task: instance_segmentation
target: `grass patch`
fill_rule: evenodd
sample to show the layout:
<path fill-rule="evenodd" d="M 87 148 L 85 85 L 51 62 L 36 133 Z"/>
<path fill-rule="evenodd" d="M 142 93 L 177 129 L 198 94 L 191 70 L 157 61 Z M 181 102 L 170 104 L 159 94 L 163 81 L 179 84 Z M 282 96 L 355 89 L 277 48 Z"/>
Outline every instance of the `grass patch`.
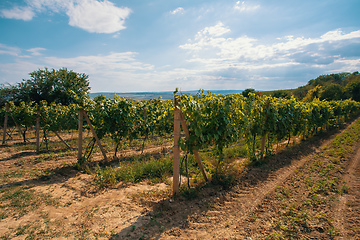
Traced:
<path fill-rule="evenodd" d="M 3 219 L 10 216 L 20 217 L 26 214 L 31 211 L 38 209 L 42 204 L 56 206 L 59 202 L 48 194 L 38 193 L 26 187 L 18 186 L 7 188 L 0 191 L 1 194 L 0 199 L 1 204 L 0 213 L 1 218 Z"/>
<path fill-rule="evenodd" d="M 141 161 L 125 162 L 121 163 L 118 168 L 114 168 L 110 166 L 102 167 L 98 165 L 94 167 L 95 179 L 95 183 L 101 188 L 112 186 L 120 182 L 129 182 L 136 183 L 141 181 L 147 179 L 153 182 L 157 182 L 164 181 L 168 176 L 172 174 L 173 166 L 173 160 L 169 157 L 165 157 L 158 159 L 151 158 L 148 160 Z"/>
<path fill-rule="evenodd" d="M 152 156 L 148 153 L 143 155 L 134 155 L 121 158 L 120 162 L 118 167 L 106 166 L 101 166 L 97 165 L 90 170 L 95 176 L 95 183 L 100 188 L 112 187 L 120 182 L 128 182 L 137 183 L 147 179 L 154 183 L 163 181 L 171 175 L 173 170 L 173 162 L 172 155 L 162 156 Z M 213 183 L 227 188 L 234 185 L 241 175 L 244 168 L 244 164 L 239 164 L 238 159 L 241 158 L 245 158 L 247 154 L 246 145 L 244 144 L 238 144 L 224 150 L 225 158 L 225 162 L 221 167 L 217 179 Z M 189 176 L 195 184 L 201 183 L 203 177 L 193 154 L 188 154 L 187 159 L 183 156 L 181 160 L 180 173 L 183 176 Z M 201 158 L 206 170 L 211 176 L 215 171 L 215 160 L 214 153 L 210 148 L 200 153 Z"/>

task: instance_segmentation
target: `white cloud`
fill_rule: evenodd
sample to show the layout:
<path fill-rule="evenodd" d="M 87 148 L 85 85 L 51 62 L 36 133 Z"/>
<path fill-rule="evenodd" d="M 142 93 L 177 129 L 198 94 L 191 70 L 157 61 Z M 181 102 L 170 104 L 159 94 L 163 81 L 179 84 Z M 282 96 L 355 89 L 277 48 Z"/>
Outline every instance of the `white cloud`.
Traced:
<path fill-rule="evenodd" d="M 27 21 L 32 20 L 36 13 L 45 11 L 60 12 L 66 12 L 69 18 L 69 25 L 80 28 L 92 33 L 116 33 L 121 30 L 125 29 L 125 19 L 131 14 L 131 9 L 124 7 L 118 7 L 108 0 L 98 1 L 100 0 L 27 0 L 27 7 L 15 7 L 9 10 L 6 9 L 0 10 L 0 15 L 4 18 L 9 18 L 23 20 Z"/>
<path fill-rule="evenodd" d="M 69 66 L 69 68 L 79 69 L 84 72 L 90 73 L 98 71 L 124 71 L 128 72 L 137 71 L 150 71 L 155 67 L 152 65 L 143 63 L 136 61 L 136 57 L 137 53 L 133 52 L 123 52 L 121 53 L 112 53 L 107 55 L 89 56 L 81 56 L 73 58 L 44 57 L 44 61 L 49 65 L 54 66 L 54 68 L 60 68 L 65 66 Z"/>
<path fill-rule="evenodd" d="M 35 15 L 34 11 L 29 7 L 15 7 L 12 9 L 3 9 L 0 11 L 0 15 L 4 18 L 21 20 L 28 21 L 32 20 L 32 19 Z"/>
<path fill-rule="evenodd" d="M 93 0 L 81 0 L 80 2 L 71 4 L 66 14 L 70 17 L 69 24 L 72 26 L 81 28 L 89 32 L 104 33 L 114 33 L 127 28 L 124 26 L 125 20 L 131 12 L 130 9 L 125 7 L 123 8 L 116 7 L 113 3 L 106 0 L 101 2 Z"/>
<path fill-rule="evenodd" d="M 21 52 L 21 50 L 19 48 L 15 47 L 11 47 L 4 44 L 1 44 L 0 42 L 0 55 L 2 54 L 6 55 L 19 56 L 19 55 Z"/>
<path fill-rule="evenodd" d="M 21 59 L 17 59 L 13 62 L 5 63 L 0 63 L 0 83 L 4 83 L 15 84 L 21 82 L 22 79 L 26 79 L 29 77 L 29 73 L 44 67 L 43 65 L 34 63 L 29 61 L 25 58 L 26 59 L 22 58 Z"/>
<path fill-rule="evenodd" d="M 349 33 L 345 33 L 340 29 L 328 32 L 315 38 L 287 36 L 264 42 L 260 39 L 252 38 L 248 36 L 230 37 L 225 37 L 221 34 L 211 34 L 210 29 L 215 29 L 220 27 L 230 32 L 229 28 L 223 25 L 219 25 L 205 28 L 201 30 L 187 43 L 179 46 L 179 48 L 186 50 L 192 57 L 187 60 L 190 66 L 194 66 L 193 70 L 197 72 L 196 74 L 205 78 L 212 76 L 218 77 L 218 81 L 225 85 L 236 87 L 241 85 L 241 79 L 256 86 L 257 89 L 275 89 L 280 87 L 274 85 L 277 78 L 283 74 L 288 74 L 289 84 L 285 87 L 295 88 L 299 86 L 299 81 L 290 79 L 298 79 L 300 75 L 304 75 L 304 80 L 307 80 L 306 76 L 311 73 L 320 75 L 326 72 L 354 71 L 358 70 L 360 66 L 360 58 L 351 54 L 352 58 L 346 57 L 347 47 L 353 44 L 358 44 L 360 37 L 360 31 L 354 31 Z M 255 75 L 262 77 L 254 78 Z"/>
<path fill-rule="evenodd" d="M 200 38 L 206 36 L 214 37 L 218 37 L 223 35 L 226 33 L 230 32 L 230 29 L 227 27 L 221 22 L 220 22 L 213 26 L 209 27 L 205 27 L 202 31 L 198 32 L 196 38 Z"/>
<path fill-rule="evenodd" d="M 331 41 L 329 42 L 336 41 L 345 40 L 357 38 L 360 38 L 360 30 L 351 32 L 352 33 L 346 34 L 342 32 L 341 29 L 336 29 L 338 30 L 330 31 L 321 36 L 317 41 L 320 42 Z"/>
<path fill-rule="evenodd" d="M 253 11 L 261 7 L 259 6 L 261 5 L 249 5 L 244 1 L 237 1 L 234 7 L 234 9 L 239 11 L 242 12 Z"/>
<path fill-rule="evenodd" d="M 69 8 L 70 4 L 77 0 L 26 0 L 27 4 L 37 11 L 39 12 L 49 10 L 56 12 L 64 11 Z"/>
<path fill-rule="evenodd" d="M 334 61 L 334 65 L 333 63 L 335 69 L 332 69 L 332 73 L 333 71 L 340 72 L 351 72 L 355 70 L 359 71 L 360 67 L 360 59 L 338 59 Z M 330 71 L 329 73 L 331 73 Z"/>
<path fill-rule="evenodd" d="M 307 48 L 311 45 L 317 46 L 317 51 L 322 48 L 321 44 L 360 38 L 360 31 L 354 31 L 347 34 L 343 32 L 339 29 L 334 31 L 330 31 L 326 33 L 318 38 L 311 38 L 287 36 L 283 38 L 277 38 L 278 42 L 269 44 L 261 44 L 260 40 L 244 36 L 233 38 L 228 38 L 220 37 L 225 33 L 230 32 L 230 29 L 220 23 L 211 27 L 207 27 L 197 33 L 193 41 L 178 47 L 188 50 L 191 52 L 195 53 L 195 57 L 192 61 L 210 60 L 208 56 L 221 62 L 232 61 L 236 63 L 245 61 L 249 61 L 249 64 L 258 64 L 254 61 L 272 61 L 274 64 L 279 62 L 288 61 L 294 61 L 293 57 L 296 54 L 308 52 Z M 309 51 L 309 55 L 312 57 L 316 57 L 313 52 Z M 208 53 L 212 51 L 212 55 Z"/>
<path fill-rule="evenodd" d="M 176 15 L 177 14 L 183 14 L 185 10 L 183 9 L 185 8 L 179 7 L 178 8 L 174 9 L 176 10 L 170 11 L 170 14 Z"/>
<path fill-rule="evenodd" d="M 39 56 L 43 54 L 39 52 L 47 50 L 45 48 L 37 47 L 38 48 L 33 48 L 26 50 L 29 52 L 34 56 Z"/>

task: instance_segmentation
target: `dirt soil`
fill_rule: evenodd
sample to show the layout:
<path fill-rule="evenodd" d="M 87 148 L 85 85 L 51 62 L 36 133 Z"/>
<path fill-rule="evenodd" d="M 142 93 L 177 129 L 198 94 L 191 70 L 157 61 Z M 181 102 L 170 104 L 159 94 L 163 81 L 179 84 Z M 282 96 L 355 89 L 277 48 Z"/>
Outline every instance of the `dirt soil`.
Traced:
<path fill-rule="evenodd" d="M 40 201 L 53 198 L 56 203 L 42 204 L 35 208 L 26 208 L 23 213 L 11 212 L 6 200 L 2 200 L 0 207 L 8 211 L 8 215 L 0 218 L 0 236 L 4 239 L 173 239 L 267 239 L 283 239 L 275 234 L 274 220 L 280 214 L 282 203 L 276 196 L 280 188 L 284 189 L 296 180 L 298 170 L 308 163 L 313 156 L 320 153 L 340 131 L 334 131 L 320 137 L 316 137 L 289 148 L 271 157 L 269 161 L 259 166 L 251 166 L 242 176 L 239 184 L 229 189 L 210 185 L 200 190 L 195 198 L 190 200 L 183 197 L 171 198 L 171 182 L 156 184 L 145 182 L 137 184 L 119 184 L 111 189 L 99 190 L 93 183 L 94 176 L 74 170 L 72 164 L 77 161 L 75 156 L 68 156 L 40 161 L 38 155 L 32 150 L 18 151 L 16 147 L 1 146 L 0 151 L 1 194 L 11 187 L 34 191 L 34 196 L 43 196 Z M 357 143 L 352 157 L 348 160 L 345 171 L 341 173 L 342 181 L 346 182 L 349 189 L 348 193 L 340 196 L 332 207 L 331 216 L 339 233 L 332 235 L 324 232 L 324 225 L 308 227 L 303 234 L 294 236 L 294 239 L 360 239 L 360 143 Z"/>

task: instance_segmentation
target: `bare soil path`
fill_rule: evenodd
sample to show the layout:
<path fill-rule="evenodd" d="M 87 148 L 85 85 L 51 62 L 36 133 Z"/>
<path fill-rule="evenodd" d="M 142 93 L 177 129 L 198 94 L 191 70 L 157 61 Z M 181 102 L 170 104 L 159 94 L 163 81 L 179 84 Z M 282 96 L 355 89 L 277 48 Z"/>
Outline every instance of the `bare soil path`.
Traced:
<path fill-rule="evenodd" d="M 252 235 L 256 235 L 256 231 L 262 232 L 266 232 L 268 227 L 266 221 L 254 221 L 256 217 L 256 211 L 262 211 L 261 207 L 264 202 L 270 202 L 267 196 L 271 194 L 288 179 L 290 178 L 299 167 L 304 164 L 315 154 L 319 153 L 331 140 L 337 134 L 333 133 L 321 138 L 317 137 L 286 150 L 270 158 L 267 163 L 260 166 L 249 169 L 240 180 L 240 184 L 229 190 L 213 187 L 202 191 L 199 197 L 192 201 L 186 200 L 169 203 L 166 199 L 155 206 L 153 211 L 149 212 L 150 221 L 144 224 L 143 217 L 139 217 L 132 227 L 124 229 L 112 238 L 116 239 L 155 239 L 263 239 L 261 238 L 251 238 Z"/>
<path fill-rule="evenodd" d="M 339 209 L 338 213 L 339 227 L 341 233 L 339 239 L 360 239 L 360 143 L 358 146 L 356 153 L 351 161 L 344 177 L 344 181 L 346 182 L 349 187 L 349 194 L 344 195 L 339 202 Z"/>
<path fill-rule="evenodd" d="M 0 147 L 0 172 L 2 176 L 0 187 L 0 217 L 0 235 L 2 239 L 183 239 L 284 239 L 280 233 L 287 225 L 282 225 L 275 219 L 286 216 L 284 208 L 291 203 L 296 213 L 301 212 L 296 201 L 309 196 L 300 182 L 309 177 L 306 172 L 298 174 L 301 170 L 314 163 L 314 156 L 321 156 L 322 152 L 341 131 L 336 130 L 313 138 L 291 147 L 269 158 L 264 163 L 249 167 L 242 175 L 239 184 L 229 189 L 210 185 L 198 191 L 194 199 L 186 199 L 180 196 L 174 200 L 169 198 L 171 190 L 170 182 L 155 184 L 144 182 L 137 184 L 119 184 L 113 188 L 100 191 L 94 187 L 92 175 L 75 171 L 70 165 L 77 160 L 73 155 L 44 160 L 29 151 L 19 152 L 15 149 Z M 339 182 L 346 182 L 348 194 L 320 196 L 319 205 L 310 210 L 303 211 L 305 215 L 288 215 L 294 218 L 300 216 L 297 221 L 304 221 L 301 234 L 293 235 L 292 239 L 360 239 L 360 142 L 353 148 L 358 150 L 346 163 L 345 171 L 339 170 Z M 13 196 L 24 192 L 31 193 L 31 197 L 37 200 L 39 204 L 29 199 L 30 204 L 23 204 L 21 209 L 10 206 L 6 194 Z M 334 224 L 334 234 L 324 231 L 325 227 Z M 332 223 L 323 217 L 329 212 L 333 219 Z M 51 175 L 41 176 L 43 171 L 52 171 Z M 323 203 L 331 198 L 336 199 L 327 204 Z M 328 159 L 324 158 L 324 166 L 326 166 Z M 291 187 L 293 192 L 286 192 Z"/>

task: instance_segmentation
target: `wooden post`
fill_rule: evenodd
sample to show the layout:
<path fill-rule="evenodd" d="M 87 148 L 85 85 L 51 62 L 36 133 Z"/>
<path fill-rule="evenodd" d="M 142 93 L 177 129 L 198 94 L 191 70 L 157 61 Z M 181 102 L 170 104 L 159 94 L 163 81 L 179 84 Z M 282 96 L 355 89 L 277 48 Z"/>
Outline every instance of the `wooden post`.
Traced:
<path fill-rule="evenodd" d="M 264 154 L 265 149 L 266 137 L 267 133 L 265 132 L 262 138 L 261 144 L 261 148 L 260 155 L 261 153 L 261 158 L 264 158 L 265 156 L 265 152 Z M 266 105 L 266 109 L 265 120 L 264 124 L 266 124 L 268 118 L 268 114 L 270 107 L 271 103 L 269 102 L 267 102 Z"/>
<path fill-rule="evenodd" d="M 38 107 L 37 111 L 36 126 L 36 153 L 39 153 L 40 151 L 40 108 Z"/>
<path fill-rule="evenodd" d="M 82 141 L 83 129 L 83 110 L 79 110 L 78 128 L 78 154 L 77 159 L 80 160 L 81 160 L 82 156 L 82 143 L 83 139 Z"/>
<path fill-rule="evenodd" d="M 59 139 L 63 144 L 64 142 L 64 146 L 65 144 L 67 148 L 72 149 L 61 137 L 57 132 L 58 131 L 53 131 L 55 134 Z"/>
<path fill-rule="evenodd" d="M 91 123 L 91 122 L 86 113 L 83 109 L 82 112 L 83 110 L 83 114 L 87 122 L 94 137 L 102 153 L 105 160 L 108 161 L 108 159 L 106 155 L 105 151 L 98 137 L 97 136 L 97 135 Z"/>
<path fill-rule="evenodd" d="M 18 126 L 17 122 L 14 117 L 11 111 L 9 110 L 10 115 L 12 118 L 15 124 L 17 129 L 18 129 L 18 131 L 20 138 L 23 138 L 23 134 L 21 129 L 19 125 Z"/>
<path fill-rule="evenodd" d="M 203 175 L 205 180 L 208 181 L 208 178 L 205 169 L 203 165 L 199 154 L 197 150 L 193 150 L 193 153 L 197 161 L 198 165 L 199 166 L 201 171 Z M 184 131 L 186 137 L 189 138 L 190 136 L 188 128 L 184 117 L 181 111 L 180 109 L 181 125 Z"/>
<path fill-rule="evenodd" d="M 179 193 L 179 185 L 180 165 L 180 150 L 179 146 L 180 132 L 180 111 L 178 103 L 178 98 L 176 95 L 174 98 L 174 103 L 175 107 L 174 112 L 174 134 L 173 161 L 173 195 L 175 195 Z"/>
<path fill-rule="evenodd" d="M 5 144 L 6 140 L 7 126 L 8 117 L 9 107 L 9 103 L 6 103 L 6 108 L 4 121 L 3 132 L 3 137 L 2 144 Z"/>
<path fill-rule="evenodd" d="M 261 158 L 262 158 L 266 155 L 264 154 L 266 139 L 266 135 L 268 134 L 265 133 L 262 138 L 261 145 L 261 150 L 260 155 L 261 153 Z"/>

